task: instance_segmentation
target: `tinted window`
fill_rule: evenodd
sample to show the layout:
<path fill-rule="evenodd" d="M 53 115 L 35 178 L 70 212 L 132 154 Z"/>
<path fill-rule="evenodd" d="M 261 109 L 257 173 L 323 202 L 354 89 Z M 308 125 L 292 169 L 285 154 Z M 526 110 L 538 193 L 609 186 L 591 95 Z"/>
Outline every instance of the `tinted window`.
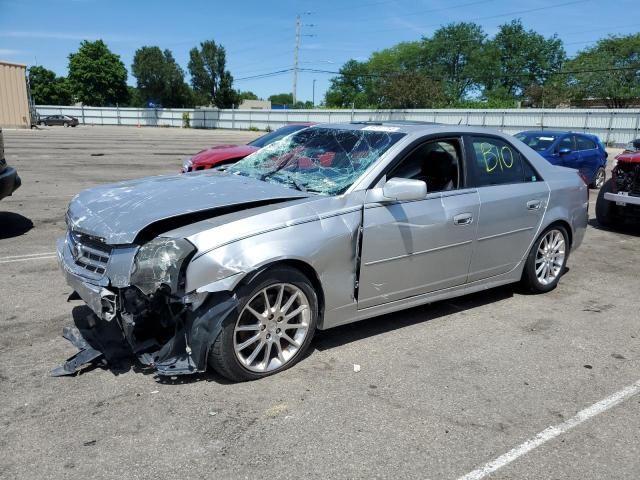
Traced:
<path fill-rule="evenodd" d="M 586 150 L 595 149 L 596 147 L 596 143 L 591 140 L 585 137 L 580 136 L 576 136 L 576 145 L 577 143 L 576 149 L 579 150 Z"/>
<path fill-rule="evenodd" d="M 471 139 L 475 160 L 474 164 L 476 172 L 477 182 L 477 186 L 499 185 L 502 184 L 523 183 L 524 179 L 523 159 L 520 154 L 514 147 L 499 139 L 488 137 L 472 137 Z"/>
<path fill-rule="evenodd" d="M 559 142 L 558 149 L 568 149 L 572 151 L 575 150 L 575 146 L 573 140 L 573 136 L 566 136 Z"/>
<path fill-rule="evenodd" d="M 387 178 L 403 178 L 420 180 L 426 182 L 428 192 L 433 192 L 453 190 L 459 188 L 461 148 L 459 140 L 451 139 L 428 142 L 419 146 L 412 151 L 388 174 Z"/>
<path fill-rule="evenodd" d="M 514 136 L 531 148 L 537 151 L 544 151 L 551 147 L 551 146 L 555 141 L 558 137 L 551 135 L 537 134 L 531 133 L 521 133 Z"/>

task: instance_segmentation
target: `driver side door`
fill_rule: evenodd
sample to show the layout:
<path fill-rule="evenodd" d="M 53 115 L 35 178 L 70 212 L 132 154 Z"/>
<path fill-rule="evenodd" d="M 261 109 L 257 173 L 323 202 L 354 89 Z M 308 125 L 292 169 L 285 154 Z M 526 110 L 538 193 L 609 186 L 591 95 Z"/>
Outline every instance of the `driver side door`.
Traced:
<path fill-rule="evenodd" d="M 391 178 L 427 179 L 427 196 L 420 200 L 381 203 L 370 201 L 371 195 L 367 195 L 364 208 L 361 259 L 358 296 L 358 308 L 363 309 L 464 284 L 467 279 L 476 232 L 479 209 L 479 198 L 476 188 L 466 188 L 463 158 L 463 142 L 459 137 L 425 141 L 413 149 L 385 174 L 385 181 Z M 436 178 L 430 170 L 434 159 L 448 160 L 444 150 L 451 159 L 451 180 L 447 183 L 446 173 L 437 172 L 440 178 Z"/>

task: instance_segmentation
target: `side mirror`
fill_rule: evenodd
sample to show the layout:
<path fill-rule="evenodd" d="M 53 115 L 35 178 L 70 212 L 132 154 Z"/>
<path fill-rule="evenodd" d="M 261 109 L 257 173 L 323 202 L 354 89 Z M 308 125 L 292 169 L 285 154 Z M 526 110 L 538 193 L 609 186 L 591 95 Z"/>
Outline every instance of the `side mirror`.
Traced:
<path fill-rule="evenodd" d="M 573 151 L 569 148 L 564 147 L 566 148 L 560 148 L 559 153 L 561 155 L 565 155 L 570 153 Z"/>
<path fill-rule="evenodd" d="M 425 198 L 427 193 L 427 186 L 425 182 L 419 180 L 399 178 L 392 178 L 385 183 L 383 187 L 379 188 L 375 188 L 369 191 L 367 197 L 367 201 L 382 203 L 396 201 L 402 201 L 421 200 Z"/>

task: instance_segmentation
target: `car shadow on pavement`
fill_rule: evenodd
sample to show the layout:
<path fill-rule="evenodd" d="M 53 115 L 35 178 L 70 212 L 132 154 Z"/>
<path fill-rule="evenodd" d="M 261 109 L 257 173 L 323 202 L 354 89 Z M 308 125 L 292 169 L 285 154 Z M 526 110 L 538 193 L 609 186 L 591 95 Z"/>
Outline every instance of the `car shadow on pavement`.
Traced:
<path fill-rule="evenodd" d="M 638 237 L 640 234 L 640 224 L 625 224 L 611 228 L 605 227 L 599 224 L 595 218 L 591 218 L 588 222 L 589 226 L 593 227 L 595 229 L 615 233 Z"/>
<path fill-rule="evenodd" d="M 21 236 L 33 228 L 34 224 L 30 219 L 17 213 L 9 212 L 0 212 L 0 239 L 7 239 Z"/>
<path fill-rule="evenodd" d="M 514 286 L 508 285 L 503 287 L 499 287 L 485 291 L 475 293 L 464 296 L 420 306 L 398 312 L 380 316 L 323 331 L 318 331 L 312 345 L 316 349 L 322 351 L 390 332 L 402 328 L 440 318 L 451 314 L 468 310 L 513 297 L 515 291 Z"/>
<path fill-rule="evenodd" d="M 410 326 L 511 298 L 517 290 L 512 284 L 448 300 L 445 300 L 409 309 L 322 331 L 317 331 L 310 348 L 301 360 L 313 355 L 314 350 L 324 351 Z M 117 323 L 97 321 L 89 308 L 83 305 L 74 307 L 72 313 L 75 325 L 90 345 L 104 354 L 106 364 L 93 365 L 83 370 L 83 375 L 96 367 L 106 369 L 115 375 L 123 374 L 131 370 L 135 372 L 153 376 L 157 383 L 169 385 L 178 385 L 206 381 L 212 381 L 224 385 L 234 383 L 210 369 L 206 372 L 191 375 L 165 376 L 158 375 L 153 369 L 143 367 L 135 360 L 123 339 Z"/>

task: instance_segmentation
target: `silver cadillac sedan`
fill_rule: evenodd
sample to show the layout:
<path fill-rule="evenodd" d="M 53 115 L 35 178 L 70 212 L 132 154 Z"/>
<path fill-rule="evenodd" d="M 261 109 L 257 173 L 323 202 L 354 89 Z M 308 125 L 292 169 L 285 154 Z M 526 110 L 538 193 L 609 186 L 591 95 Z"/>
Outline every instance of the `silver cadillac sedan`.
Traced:
<path fill-rule="evenodd" d="M 227 168 L 176 176 L 160 176 L 96 187 L 80 193 L 70 203 L 66 217 L 68 232 L 58 243 L 59 261 L 67 281 L 95 314 L 93 325 L 114 324 L 138 361 L 166 376 L 206 371 L 207 365 L 234 381 L 257 379 L 284 370 L 297 362 L 309 347 L 315 331 L 518 281 L 534 292 L 546 292 L 556 287 L 571 252 L 581 244 L 587 224 L 588 188 L 575 170 L 554 166 L 513 137 L 487 129 L 447 125 L 371 123 L 317 125 L 292 134 Z M 84 349 L 87 343 L 75 336 L 74 343 Z"/>

